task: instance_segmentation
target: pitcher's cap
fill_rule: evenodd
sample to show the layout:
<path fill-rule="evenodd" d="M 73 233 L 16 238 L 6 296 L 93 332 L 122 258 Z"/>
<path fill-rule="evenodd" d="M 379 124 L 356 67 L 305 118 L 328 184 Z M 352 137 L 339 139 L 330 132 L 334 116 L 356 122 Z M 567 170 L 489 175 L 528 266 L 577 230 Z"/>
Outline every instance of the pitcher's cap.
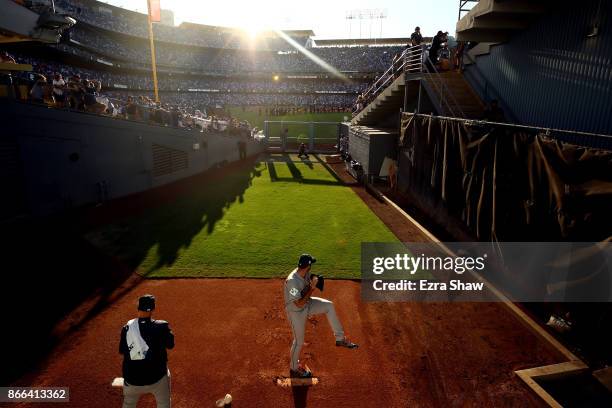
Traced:
<path fill-rule="evenodd" d="M 311 265 L 316 262 L 316 259 L 309 254 L 304 253 L 300 257 L 298 263 L 298 267 L 302 268 Z"/>
<path fill-rule="evenodd" d="M 147 294 L 142 296 L 141 296 L 138 301 L 138 310 L 147 312 L 151 311 L 155 309 L 155 298 L 153 295 Z"/>

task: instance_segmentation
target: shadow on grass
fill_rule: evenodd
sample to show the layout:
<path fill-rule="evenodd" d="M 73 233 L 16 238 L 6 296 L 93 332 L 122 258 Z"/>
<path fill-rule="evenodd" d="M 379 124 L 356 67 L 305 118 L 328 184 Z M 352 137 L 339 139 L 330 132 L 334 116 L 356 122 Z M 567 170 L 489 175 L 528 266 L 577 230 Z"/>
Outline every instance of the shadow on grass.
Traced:
<path fill-rule="evenodd" d="M 253 179 L 261 176 L 262 163 L 252 161 L 229 170 L 222 178 L 213 182 L 206 181 L 201 183 L 196 180 L 191 184 L 188 192 L 169 203 L 146 211 L 140 216 L 114 224 L 112 228 L 102 229 L 92 238 L 96 243 L 120 258 L 133 270 L 139 267 L 152 249 L 157 252 L 157 262 L 142 272 L 145 276 L 160 268 L 173 265 L 179 256 L 181 249 L 189 247 L 193 239 L 204 231 L 209 235 L 213 233 L 216 226 L 230 206 L 244 203 L 244 193 L 252 184 Z M 129 258 L 125 258 L 125 254 L 129 254 Z"/>
<path fill-rule="evenodd" d="M 303 164 L 305 164 L 310 170 L 314 169 L 314 166 L 311 160 L 309 155 L 305 157 L 300 157 L 301 160 Z"/>
<path fill-rule="evenodd" d="M 23 220 L 10 226 L 4 225 L 2 230 L 12 238 L 2 248 L 6 251 L 3 257 L 3 282 L 0 288 L 0 305 L 5 330 L 0 341 L 0 357 L 3 367 L 0 371 L 0 384 L 7 385 L 26 373 L 31 371 L 39 362 L 43 360 L 64 336 L 81 328 L 84 323 L 107 307 L 118 293 L 117 289 L 130 280 L 133 286 L 138 281 L 131 281 L 131 271 L 98 251 L 81 237 L 78 217 L 70 214 L 47 219 L 37 219 Z"/>
<path fill-rule="evenodd" d="M 132 273 L 153 246 L 157 246 L 160 254 L 159 264 L 171 264 L 177 258 L 178 250 L 190 242 L 204 227 L 210 234 L 231 204 L 244 202 L 244 193 L 251 184 L 253 178 L 261 176 L 260 163 L 250 159 L 183 180 L 160 188 L 109 202 L 103 206 L 42 219 L 30 218 L 3 225 L 3 282 L 0 286 L 0 305 L 5 332 L 0 339 L 0 357 L 3 367 L 0 371 L 0 385 L 9 385 L 18 380 L 26 383 L 37 374 L 34 370 L 66 335 L 82 330 L 84 324 L 118 300 L 140 283 L 142 278 Z M 141 214 L 136 224 L 118 223 L 126 228 L 117 237 L 116 249 L 128 244 L 133 256 L 123 263 L 112 253 L 104 253 L 83 237 L 89 226 L 115 222 L 119 218 L 131 216 Z M 161 228 L 151 222 L 150 215 L 159 224 L 168 224 Z M 117 322 L 117 334 L 124 322 Z"/>
<path fill-rule="evenodd" d="M 271 181 L 276 182 L 280 181 L 285 182 L 296 182 L 304 184 L 336 186 L 342 186 L 344 184 L 328 166 L 316 155 L 314 155 L 318 162 L 334 177 L 335 181 L 327 180 L 304 178 L 303 174 L 296 165 L 294 160 L 287 154 L 280 155 L 270 155 L 266 163 Z M 291 177 L 279 177 L 276 168 L 276 163 L 285 163 L 289 170 Z M 306 164 L 310 169 L 314 169 L 313 163 L 309 160 L 301 159 L 300 162 Z"/>

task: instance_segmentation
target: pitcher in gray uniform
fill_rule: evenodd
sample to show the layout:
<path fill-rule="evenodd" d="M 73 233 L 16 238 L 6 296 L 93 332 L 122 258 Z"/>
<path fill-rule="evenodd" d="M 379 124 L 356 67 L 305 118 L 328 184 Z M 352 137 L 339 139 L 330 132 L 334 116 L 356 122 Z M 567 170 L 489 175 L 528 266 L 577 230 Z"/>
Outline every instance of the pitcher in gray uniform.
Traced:
<path fill-rule="evenodd" d="M 333 302 L 322 298 L 312 297 L 318 281 L 318 277 L 310 273 L 312 265 L 317 260 L 308 254 L 302 254 L 299 259 L 297 267 L 290 273 L 285 282 L 284 289 L 284 300 L 286 313 L 293 332 L 293 340 L 290 352 L 290 377 L 310 378 L 313 374 L 299 364 L 299 357 L 304 341 L 305 327 L 308 316 L 322 314 L 326 315 L 335 337 L 337 346 L 351 349 L 358 348 L 357 344 L 351 342 L 345 337 L 343 328 L 337 316 Z"/>

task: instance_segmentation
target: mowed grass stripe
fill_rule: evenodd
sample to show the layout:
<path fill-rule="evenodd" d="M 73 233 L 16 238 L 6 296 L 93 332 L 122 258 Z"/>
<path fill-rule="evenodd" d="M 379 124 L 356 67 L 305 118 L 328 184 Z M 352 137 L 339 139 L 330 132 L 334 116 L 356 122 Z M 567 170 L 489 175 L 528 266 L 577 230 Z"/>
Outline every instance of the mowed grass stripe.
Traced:
<path fill-rule="evenodd" d="M 329 277 L 342 278 L 358 278 L 360 274 L 360 242 L 397 242 L 396 238 L 351 189 L 343 185 L 318 161 L 304 162 L 292 157 L 288 162 L 278 155 L 274 160 L 260 162 L 250 168 L 234 171 L 219 182 L 193 186 L 193 191 L 168 204 L 148 210 L 141 215 L 102 227 L 88 234 L 88 239 L 103 250 L 119 258 L 147 277 L 284 277 L 294 265 L 300 253 L 310 252 L 318 259 L 317 270 Z"/>

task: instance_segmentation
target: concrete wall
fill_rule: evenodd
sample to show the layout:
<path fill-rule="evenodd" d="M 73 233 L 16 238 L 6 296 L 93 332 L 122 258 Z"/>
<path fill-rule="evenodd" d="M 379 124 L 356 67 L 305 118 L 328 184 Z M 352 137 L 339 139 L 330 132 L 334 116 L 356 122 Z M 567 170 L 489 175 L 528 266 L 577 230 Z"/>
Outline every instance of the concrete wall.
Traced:
<path fill-rule="evenodd" d="M 358 126 L 352 126 L 349 133 L 349 152 L 352 158 L 357 161 L 362 165 L 365 175 L 370 175 L 378 178 L 385 156 L 395 158 L 397 154 L 397 134 L 365 128 Z"/>
<path fill-rule="evenodd" d="M 210 134 L 150 125 L 88 114 L 52 109 L 4 100 L 0 102 L 0 116 L 7 132 L 17 140 L 19 159 L 22 168 L 26 207 L 25 212 L 38 215 L 53 213 L 65 209 L 124 196 L 166 184 L 204 171 L 219 163 L 238 160 L 238 137 L 219 134 Z M 186 153 L 186 168 L 156 177 L 153 174 L 153 144 Z M 247 144 L 247 155 L 263 152 L 263 145 L 248 139 Z"/>
<path fill-rule="evenodd" d="M 536 126 L 601 133 L 612 134 L 612 33 L 612 1 L 585 0 L 579 3 L 564 1 L 559 3 L 527 29 L 511 38 L 508 42 L 492 46 L 489 54 L 477 56 L 475 64 L 466 67 L 465 76 L 484 100 L 501 99 L 520 123 Z M 596 25 L 599 31 L 596 36 L 587 36 Z"/>
<path fill-rule="evenodd" d="M 349 154 L 351 155 L 352 159 L 357 161 L 363 166 L 364 174 L 368 174 L 369 164 L 370 147 L 369 142 L 369 138 L 363 134 L 359 132 L 355 131 L 355 127 L 351 127 L 349 134 Z"/>

